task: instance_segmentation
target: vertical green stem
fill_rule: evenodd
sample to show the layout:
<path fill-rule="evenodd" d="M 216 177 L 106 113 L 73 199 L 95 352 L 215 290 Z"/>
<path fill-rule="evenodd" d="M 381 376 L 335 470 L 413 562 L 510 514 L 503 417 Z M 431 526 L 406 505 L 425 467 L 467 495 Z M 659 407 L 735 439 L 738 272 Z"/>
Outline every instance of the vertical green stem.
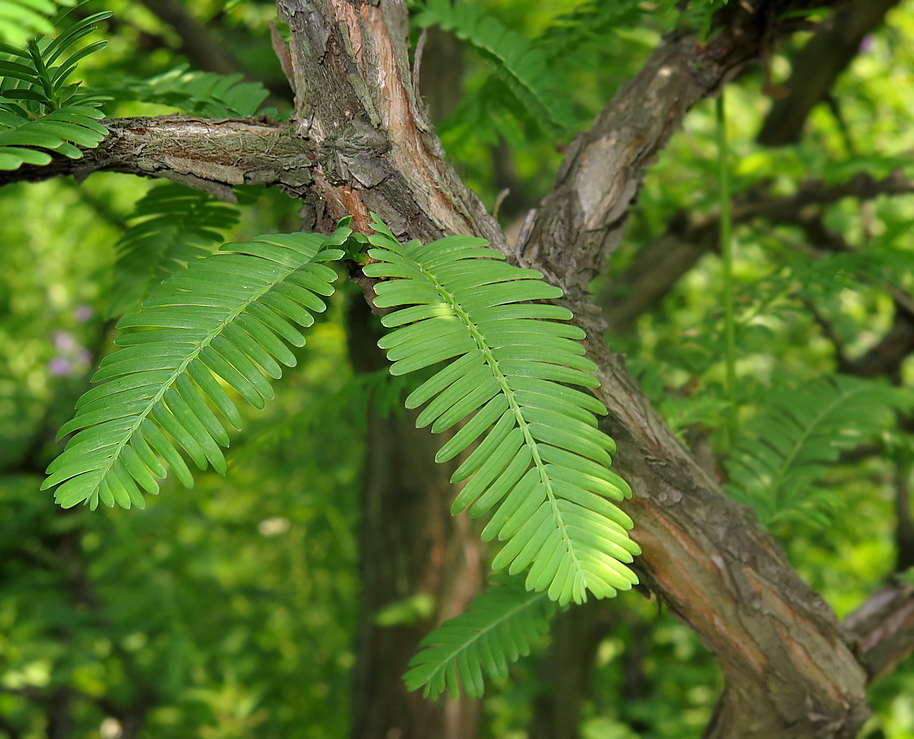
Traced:
<path fill-rule="evenodd" d="M 730 201 L 730 189 L 724 92 L 722 90 L 716 106 L 719 178 L 720 230 L 720 248 L 723 265 L 723 297 L 725 312 L 725 353 L 726 371 L 725 390 L 728 403 L 728 421 L 725 446 L 729 449 L 735 441 L 738 429 L 738 408 L 736 400 L 736 352 L 734 306 L 734 290 L 732 270 L 733 254 Z"/>

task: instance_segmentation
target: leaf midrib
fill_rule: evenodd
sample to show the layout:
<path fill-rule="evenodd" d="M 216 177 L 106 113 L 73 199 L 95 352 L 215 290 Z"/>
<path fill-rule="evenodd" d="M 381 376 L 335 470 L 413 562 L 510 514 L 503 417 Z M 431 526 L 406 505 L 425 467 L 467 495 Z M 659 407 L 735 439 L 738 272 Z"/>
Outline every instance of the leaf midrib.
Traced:
<path fill-rule="evenodd" d="M 846 393 L 843 388 L 837 386 L 838 393 L 803 429 L 781 467 L 778 471 L 774 482 L 771 487 L 774 498 L 779 496 L 781 487 L 785 484 L 790 470 L 796 458 L 805 445 L 807 441 L 814 433 L 816 428 L 823 423 L 826 418 L 850 398 L 859 393 L 865 392 L 865 388 L 850 388 Z"/>
<path fill-rule="evenodd" d="M 533 437 L 520 405 L 514 396 L 514 392 L 508 383 L 483 335 L 479 331 L 469 315 L 442 282 L 414 258 L 414 263 L 420 271 L 436 288 L 438 292 L 470 332 L 478 350 L 482 353 L 496 380 L 499 384 L 525 440 L 544 486 L 554 519 L 562 537 L 566 552 L 573 559 L 575 575 L 579 573 L 583 576 L 583 588 L 587 587 L 586 571 L 576 554 L 571 537 L 557 504 L 557 497 L 552 488 L 551 480 L 546 470 L 546 466 L 539 454 L 538 443 Z M 572 587 L 572 597 L 574 600 L 574 587 Z"/>

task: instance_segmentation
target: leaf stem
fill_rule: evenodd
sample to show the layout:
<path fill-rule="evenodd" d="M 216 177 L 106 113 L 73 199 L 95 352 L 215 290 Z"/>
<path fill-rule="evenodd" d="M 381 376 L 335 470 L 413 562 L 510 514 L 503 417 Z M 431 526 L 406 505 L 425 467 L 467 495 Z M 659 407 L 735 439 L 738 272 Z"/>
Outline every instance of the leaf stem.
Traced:
<path fill-rule="evenodd" d="M 738 408 L 736 394 L 736 351 L 734 305 L 733 262 L 733 240 L 731 222 L 729 170 L 724 91 L 722 90 L 716 102 L 716 111 L 719 182 L 720 230 L 720 248 L 723 265 L 723 298 L 725 313 L 724 323 L 725 335 L 725 359 L 726 369 L 725 392 L 728 403 L 727 424 L 725 438 L 725 446 L 729 450 L 735 442 L 738 429 Z"/>

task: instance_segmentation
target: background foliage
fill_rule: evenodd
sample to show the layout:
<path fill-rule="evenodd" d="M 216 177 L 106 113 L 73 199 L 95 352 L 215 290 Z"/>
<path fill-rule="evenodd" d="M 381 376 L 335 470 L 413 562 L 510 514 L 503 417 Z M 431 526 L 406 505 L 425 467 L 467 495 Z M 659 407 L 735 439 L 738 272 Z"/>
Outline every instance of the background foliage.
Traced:
<path fill-rule="evenodd" d="M 246 430 L 233 438 L 226 479 L 204 472 L 190 491 L 168 482 L 142 515 L 120 510 L 59 509 L 39 487 L 44 466 L 57 451 L 53 438 L 116 336 L 110 318 L 138 302 L 137 269 L 151 283 L 222 242 L 298 228 L 295 204 L 279 193 L 244 193 L 238 211 L 181 188 L 99 173 L 77 187 L 69 181 L 7 187 L 0 199 L 0 613 L 0 737 L 42 737 L 66 714 L 74 736 L 115 737 L 133 716 L 143 715 L 148 737 L 337 737 L 345 735 L 357 592 L 355 536 L 365 411 L 372 390 L 391 388 L 377 377 L 354 377 L 348 363 L 343 316 L 346 302 L 362 296 L 346 288 L 333 297 L 264 414 L 243 411 Z M 895 415 L 910 410 L 911 362 L 902 362 L 890 376 L 842 379 L 892 326 L 898 295 L 913 291 L 912 197 L 845 198 L 821 208 L 821 225 L 844 238 L 846 249 L 829 252 L 814 245 L 800 223 L 760 219 L 738 222 L 735 268 L 741 437 L 721 475 L 735 495 L 757 507 L 801 573 L 842 617 L 898 565 L 894 507 L 911 474 L 911 438 Z M 467 180 L 492 208 L 508 186 L 499 214 L 507 226 L 548 189 L 563 148 L 680 17 L 669 4 L 491 1 L 475 3 L 459 18 L 438 2 L 417 7 L 414 34 L 436 23 L 468 42 L 459 56 L 461 98 L 447 101 L 441 136 Z M 794 196 L 809 179 L 834 184 L 910 170 L 914 95 L 907 70 L 914 61 L 914 10 L 908 2 L 892 11 L 887 27 L 872 34 L 836 89 L 839 107 L 817 106 L 800 145 L 770 150 L 753 141 L 770 101 L 760 94 L 761 69 L 727 89 L 734 197 Z M 187 112 L 214 116 L 252 113 L 263 100 L 279 116 L 290 108 L 268 35 L 269 2 L 192 3 L 193 15 L 221 38 L 246 77 L 217 77 L 186 56 L 180 36 L 144 4 L 117 1 L 104 4 L 113 15 L 87 43 L 106 37 L 109 46 L 82 60 L 74 77 L 99 94 L 93 105 L 111 116 Z M 633 593 L 620 597 L 601 643 L 580 731 L 588 739 L 699 736 L 719 690 L 714 665 L 688 631 L 656 605 Z M 614 324 L 609 343 L 627 355 L 647 391 L 685 441 L 724 454 L 728 443 L 718 432 L 727 414 L 719 258 L 712 248 L 635 325 Z M 613 258 L 609 274 L 622 274 L 679 220 L 716 216 L 714 105 L 700 104 L 647 177 L 623 248 Z M 526 737 L 547 638 L 533 625 L 532 653 L 486 691 L 485 736 L 512 739 Z M 868 736 L 914 737 L 914 669 L 908 664 L 874 686 Z M 0 30 L 12 45 L 50 30 L 51 2 L 43 15 Z M 609 314 L 629 297 L 627 282 L 609 277 L 594 284 Z M 184 201 L 184 228 L 156 209 L 171 197 Z M 789 48 L 771 56 L 770 73 L 781 82 L 789 73 Z M 809 443 L 823 429 L 857 432 L 839 445 Z M 156 262 L 132 259 L 155 243 Z M 866 402 L 838 402 L 853 388 Z M 797 398 L 824 397 L 806 410 Z M 75 17 L 103 8 L 88 4 Z M 771 442 L 794 438 L 793 448 Z"/>

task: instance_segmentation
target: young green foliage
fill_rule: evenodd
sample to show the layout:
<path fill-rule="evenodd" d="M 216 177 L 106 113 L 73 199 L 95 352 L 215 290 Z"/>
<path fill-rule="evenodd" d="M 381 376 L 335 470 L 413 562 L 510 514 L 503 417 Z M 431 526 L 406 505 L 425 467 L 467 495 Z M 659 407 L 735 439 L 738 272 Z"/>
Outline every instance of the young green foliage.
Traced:
<path fill-rule="evenodd" d="M 143 310 L 122 320 L 118 326 L 126 330 L 116 342 L 121 348 L 104 359 L 92 381 L 101 383 L 79 398 L 77 416 L 60 430 L 60 437 L 78 430 L 63 453 L 51 463 L 43 488 L 59 485 L 54 497 L 65 508 L 87 500 L 93 509 L 99 504 L 143 507 L 141 488 L 150 493 L 158 492 L 156 477 L 166 476 L 164 461 L 187 487 L 193 483 L 190 471 L 178 450 L 180 446 L 201 470 L 209 464 L 224 474 L 226 465 L 219 446 L 228 446 L 229 438 L 219 414 L 233 426 L 240 427 L 241 418 L 220 379 L 258 409 L 274 394 L 266 376 L 280 378 L 283 365 L 293 367 L 297 360 L 285 344 L 300 346 L 306 341 L 296 326 L 307 327 L 313 323 L 312 313 L 326 309 L 321 296 L 331 296 L 336 273 L 322 262 L 341 258 L 340 246 L 351 233 L 347 226 L 343 225 L 330 237 L 314 234 L 270 234 L 246 243 L 229 244 L 171 277 L 144 303 Z"/>
<path fill-rule="evenodd" d="M 612 595 L 638 582 L 627 565 L 640 550 L 626 534 L 633 522 L 613 504 L 632 494 L 626 483 L 608 469 L 615 443 L 598 429 L 595 415 L 607 412 L 593 396 L 568 386 L 595 387 L 594 366 L 584 355 L 582 330 L 562 322 L 572 317 L 568 309 L 535 301 L 561 297 L 561 291 L 540 280 L 541 273 L 508 265 L 481 240 L 459 235 L 427 244 L 399 244 L 384 224 L 376 222 L 364 274 L 378 278 L 376 307 L 402 307 L 384 317 L 384 325 L 395 330 L 378 343 L 392 361 L 391 374 L 398 376 L 452 360 L 407 396 L 406 407 L 425 405 L 416 422 L 438 432 L 463 424 L 438 453 L 437 461 L 447 461 L 479 442 L 452 476 L 454 482 L 466 481 L 452 508 L 476 516 L 493 511 L 481 538 L 505 541 L 492 566 L 514 574 L 530 567 L 525 585 L 563 604 Z M 193 482 L 179 447 L 202 469 L 209 464 L 224 474 L 225 463 L 219 446 L 228 446 L 228 435 L 216 411 L 237 428 L 241 417 L 216 378 L 220 378 L 258 409 L 273 392 L 264 374 L 277 379 L 296 359 L 281 340 L 300 346 L 305 340 L 293 325 L 310 326 L 313 311 L 322 311 L 336 273 L 321 262 L 342 257 L 351 232 L 344 223 L 331 238 L 312 234 L 267 235 L 247 244 L 231 244 L 168 278 L 143 305 L 143 310 L 120 321 L 119 350 L 104 359 L 93 381 L 102 383 L 79 399 L 77 416 L 61 429 L 60 436 L 79 431 L 51 466 L 44 487 L 60 485 L 55 496 L 65 508 L 86 500 L 91 505 L 143 505 L 142 489 L 155 494 L 167 463 L 186 486 Z"/>
<path fill-rule="evenodd" d="M 13 170 L 25 163 L 43 166 L 52 160 L 51 152 L 75 159 L 82 156 L 81 148 L 95 148 L 104 138 L 108 130 L 97 121 L 104 116 L 98 108 L 103 98 L 82 92 L 77 84 L 67 84 L 80 59 L 105 47 L 106 41 L 98 41 L 79 48 L 78 43 L 94 31 L 94 24 L 109 17 L 111 13 L 102 11 L 79 21 L 52 40 L 30 41 L 24 49 L 0 43 L 0 170 Z"/>
<path fill-rule="evenodd" d="M 210 72 L 190 71 L 187 65 L 180 65 L 172 70 L 148 79 L 124 77 L 118 79 L 107 86 L 98 88 L 102 92 L 123 101 L 128 100 L 170 106 L 191 114 L 214 118 L 248 116 L 254 114 L 269 94 L 262 84 L 255 82 L 243 82 L 242 74 L 224 75 Z"/>
<path fill-rule="evenodd" d="M 176 183 L 166 182 L 151 188 L 138 202 L 130 218 L 132 222 L 116 246 L 118 258 L 113 271 L 113 284 L 108 312 L 108 316 L 119 316 L 139 302 L 147 295 L 152 286 L 166 278 L 178 268 L 210 253 L 213 246 L 222 240 L 222 232 L 239 222 L 237 209 L 217 201 L 211 196 Z"/>
<path fill-rule="evenodd" d="M 730 479 L 727 489 L 734 498 L 753 506 L 763 523 L 771 528 L 790 521 L 824 528 L 831 520 L 826 512 L 833 507 L 834 493 L 815 487 L 843 451 L 856 447 L 890 425 L 895 409 L 911 408 L 912 396 L 907 391 L 853 378 L 836 375 L 821 378 L 793 391 L 778 391 L 763 413 L 749 421 L 732 456 L 726 464 Z"/>
<path fill-rule="evenodd" d="M 172 106 L 190 113 L 212 117 L 234 117 L 254 114 L 268 94 L 261 84 L 242 82 L 242 76 L 189 71 L 183 66 L 148 80 L 119 77 L 116 83 L 88 89 L 68 82 L 81 60 L 106 46 L 105 40 L 80 46 L 80 42 L 93 32 L 97 23 L 111 16 L 111 12 L 100 12 L 78 21 L 64 30 L 55 39 L 31 40 L 23 48 L 0 43 L 0 169 L 13 170 L 24 164 L 43 165 L 51 161 L 51 153 L 57 153 L 74 159 L 82 156 L 82 149 L 95 148 L 104 138 L 108 131 L 97 121 L 105 116 L 98 108 L 105 100 L 136 100 Z M 28 0 L 25 4 L 52 5 L 46 0 Z M 0 9 L 0 33 L 3 29 L 3 13 Z"/>
<path fill-rule="evenodd" d="M 437 433 L 464 423 L 438 453 L 438 461 L 450 460 L 479 440 L 479 444 L 454 473 L 452 482 L 466 482 L 452 507 L 455 513 L 468 509 L 471 517 L 494 511 L 482 534 L 483 540 L 497 539 L 507 542 L 492 562 L 495 570 L 506 567 L 512 575 L 529 567 L 527 589 L 542 591 L 561 603 L 586 601 L 587 593 L 606 598 L 639 582 L 627 565 L 641 549 L 626 535 L 633 521 L 613 504 L 632 494 L 627 484 L 608 469 L 615 443 L 598 429 L 594 414 L 605 414 L 605 407 L 590 394 L 567 386 L 597 387 L 593 363 L 584 356 L 581 329 L 562 323 L 572 317 L 566 308 L 534 301 L 561 297 L 561 290 L 541 281 L 541 273 L 509 265 L 481 239 L 457 235 L 427 244 L 399 244 L 384 224 L 374 223 L 378 233 L 369 237 L 372 263 L 363 267 L 366 275 L 385 279 L 376 286 L 376 308 L 400 308 L 383 317 L 382 324 L 395 330 L 379 342 L 392 363 L 391 374 L 403 374 L 451 360 L 407 397 L 407 408 L 425 406 L 416 423 Z"/>
<path fill-rule="evenodd" d="M 636 27 L 646 11 L 639 0 L 585 0 L 570 11 L 557 16 L 533 44 L 551 61 L 558 60 L 572 52 L 584 44 L 601 41 L 605 44 L 621 29 L 628 29 Z"/>
<path fill-rule="evenodd" d="M 58 12 L 60 6 L 71 6 L 75 4 L 75 0 L 6 0 L 0 4 L 0 40 L 18 46 L 24 45 L 33 36 L 49 34 L 54 28 L 49 17 Z"/>
<path fill-rule="evenodd" d="M 550 135 L 561 137 L 574 123 L 567 102 L 553 91 L 558 88 L 545 55 L 519 34 L 509 29 L 493 16 L 484 15 L 476 8 L 460 0 L 454 3 L 449 0 L 428 0 L 424 3 L 416 3 L 417 13 L 413 20 L 420 27 L 435 25 L 452 32 L 459 38 L 467 42 L 492 64 L 497 77 L 537 124 Z"/>
<path fill-rule="evenodd" d="M 422 650 L 410 660 L 410 670 L 403 676 L 409 690 L 423 689 L 423 695 L 434 699 L 446 689 L 455 700 L 459 698 L 461 687 L 469 698 L 480 698 L 484 692 L 483 671 L 496 680 L 507 678 L 509 663 L 529 654 L 532 644 L 548 631 L 549 621 L 557 610 L 556 604 L 548 599 L 545 593 L 531 593 L 508 584 L 494 586 L 490 591 L 475 598 L 464 613 L 449 620 L 426 636 L 421 643 Z"/>

